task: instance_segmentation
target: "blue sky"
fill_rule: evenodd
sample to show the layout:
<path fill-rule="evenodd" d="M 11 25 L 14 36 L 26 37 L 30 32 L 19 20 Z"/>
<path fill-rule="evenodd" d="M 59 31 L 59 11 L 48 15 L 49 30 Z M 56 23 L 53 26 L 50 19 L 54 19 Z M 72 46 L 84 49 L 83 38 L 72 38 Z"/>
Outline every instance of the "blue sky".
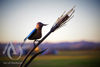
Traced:
<path fill-rule="evenodd" d="M 50 35 L 45 41 L 46 42 L 54 42 L 71 41 L 76 41 L 85 40 L 89 41 L 100 42 L 100 8 L 99 6 L 100 2 L 99 0 L 0 0 L 0 42 L 6 42 L 13 41 L 22 42 L 25 37 L 34 29 L 37 22 L 39 22 L 39 21 L 50 25 L 46 26 L 48 27 L 43 27 L 42 33 L 43 31 L 43 36 L 47 33 L 55 22 L 58 17 L 65 11 L 67 11 L 71 9 L 75 4 L 76 6 L 76 7 L 73 19 L 70 20 L 65 26 L 60 29 L 59 29 Z M 29 42 L 28 40 L 27 42 Z"/>

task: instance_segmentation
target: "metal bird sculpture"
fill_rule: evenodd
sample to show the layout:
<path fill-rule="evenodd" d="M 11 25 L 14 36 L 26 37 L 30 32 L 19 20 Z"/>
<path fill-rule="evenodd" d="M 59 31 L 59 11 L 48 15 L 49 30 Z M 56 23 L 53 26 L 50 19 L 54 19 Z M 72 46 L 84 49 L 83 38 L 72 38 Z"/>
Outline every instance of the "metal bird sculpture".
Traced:
<path fill-rule="evenodd" d="M 35 29 L 33 29 L 31 33 L 24 39 L 24 43 L 27 39 L 32 40 L 34 40 L 34 43 L 38 38 L 39 40 L 42 36 L 42 27 L 47 25 L 48 24 L 44 24 L 40 22 L 38 22 Z"/>

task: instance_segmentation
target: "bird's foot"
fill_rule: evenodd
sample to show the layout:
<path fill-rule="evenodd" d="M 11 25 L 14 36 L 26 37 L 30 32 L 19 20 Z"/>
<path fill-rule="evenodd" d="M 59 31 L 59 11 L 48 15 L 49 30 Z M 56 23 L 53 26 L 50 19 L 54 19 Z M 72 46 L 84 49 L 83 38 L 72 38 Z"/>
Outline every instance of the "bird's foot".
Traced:
<path fill-rule="evenodd" d="M 34 47 L 36 44 L 37 43 L 41 40 L 35 40 L 33 41 Z"/>

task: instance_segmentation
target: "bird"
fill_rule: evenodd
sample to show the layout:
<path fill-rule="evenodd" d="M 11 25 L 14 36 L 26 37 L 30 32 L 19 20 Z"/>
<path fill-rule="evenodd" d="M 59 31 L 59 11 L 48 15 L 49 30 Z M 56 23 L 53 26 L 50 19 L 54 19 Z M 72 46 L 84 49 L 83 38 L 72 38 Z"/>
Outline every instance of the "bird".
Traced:
<path fill-rule="evenodd" d="M 36 25 L 35 29 L 33 29 L 31 33 L 24 39 L 24 43 L 27 39 L 36 41 L 36 40 L 41 38 L 42 36 L 42 28 L 43 26 L 47 26 L 49 24 L 43 24 L 42 22 L 38 22 Z"/>

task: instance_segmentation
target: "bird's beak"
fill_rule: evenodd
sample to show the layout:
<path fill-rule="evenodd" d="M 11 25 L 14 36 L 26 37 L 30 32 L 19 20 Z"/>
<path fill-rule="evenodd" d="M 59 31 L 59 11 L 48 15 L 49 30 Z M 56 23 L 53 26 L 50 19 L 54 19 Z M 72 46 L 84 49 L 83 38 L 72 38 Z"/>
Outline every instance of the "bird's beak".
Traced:
<path fill-rule="evenodd" d="M 47 26 L 49 24 L 43 24 L 43 26 Z"/>

